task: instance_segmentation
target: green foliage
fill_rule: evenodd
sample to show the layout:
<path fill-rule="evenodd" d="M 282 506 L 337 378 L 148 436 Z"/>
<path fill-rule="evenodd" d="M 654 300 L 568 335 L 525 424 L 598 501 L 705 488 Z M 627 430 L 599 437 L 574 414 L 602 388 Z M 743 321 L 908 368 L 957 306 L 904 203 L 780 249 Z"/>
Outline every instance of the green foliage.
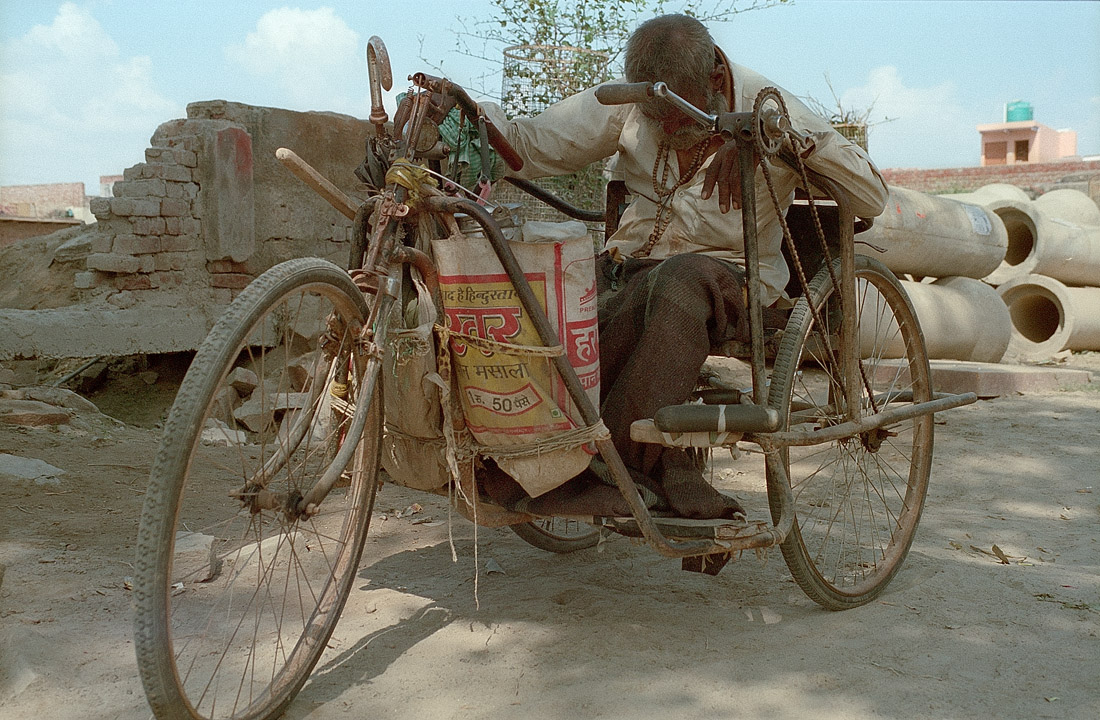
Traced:
<path fill-rule="evenodd" d="M 628 36 L 638 24 L 651 17 L 667 13 L 678 12 L 696 17 L 705 23 L 726 21 L 738 13 L 783 3 L 790 0 L 605 0 L 492 0 L 495 11 L 488 19 L 475 21 L 461 20 L 464 29 L 459 33 L 461 50 L 480 58 L 493 60 L 485 50 L 493 46 L 538 45 L 575 47 L 606 54 L 614 68 Z M 469 42 L 475 39 L 484 43 L 481 52 L 470 47 Z"/>

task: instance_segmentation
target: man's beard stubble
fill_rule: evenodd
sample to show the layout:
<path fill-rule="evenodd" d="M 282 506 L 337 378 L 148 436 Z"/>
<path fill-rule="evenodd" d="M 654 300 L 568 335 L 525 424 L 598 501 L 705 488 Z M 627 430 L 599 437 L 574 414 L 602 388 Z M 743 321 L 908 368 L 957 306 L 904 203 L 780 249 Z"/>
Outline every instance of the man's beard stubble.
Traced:
<path fill-rule="evenodd" d="M 647 118 L 648 122 L 652 123 L 657 131 L 658 136 L 663 136 L 672 150 L 685 150 L 694 147 L 711 136 L 711 130 L 700 125 L 693 121 L 670 134 L 665 132 L 658 121 Z M 713 115 L 726 111 L 727 105 L 725 97 L 720 93 L 709 90 L 707 100 L 707 112 Z M 671 112 L 680 112 L 678 109 Z"/>

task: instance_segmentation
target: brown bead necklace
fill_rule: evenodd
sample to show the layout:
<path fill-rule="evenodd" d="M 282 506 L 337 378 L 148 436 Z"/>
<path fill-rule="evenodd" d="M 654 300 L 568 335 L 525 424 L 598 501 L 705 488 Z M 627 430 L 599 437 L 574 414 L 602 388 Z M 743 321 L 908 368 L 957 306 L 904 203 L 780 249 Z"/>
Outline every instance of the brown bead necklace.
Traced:
<path fill-rule="evenodd" d="M 688 168 L 671 187 L 666 187 L 670 168 L 670 145 L 667 140 L 660 141 L 652 175 L 652 185 L 658 201 L 653 231 L 645 243 L 629 254 L 635 258 L 644 258 L 648 256 L 667 228 L 672 219 L 671 204 L 674 193 L 691 179 L 701 167 L 705 159 L 712 139 L 708 137 L 696 144 L 692 162 Z"/>

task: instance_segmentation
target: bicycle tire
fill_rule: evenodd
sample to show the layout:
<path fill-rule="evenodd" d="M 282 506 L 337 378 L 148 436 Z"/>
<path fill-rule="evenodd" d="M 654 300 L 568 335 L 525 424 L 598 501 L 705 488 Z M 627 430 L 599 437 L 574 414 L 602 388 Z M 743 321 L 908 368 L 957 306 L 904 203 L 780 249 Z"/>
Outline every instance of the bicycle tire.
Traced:
<path fill-rule="evenodd" d="M 345 271 L 327 261 L 307 258 L 287 261 L 268 270 L 240 293 L 197 351 L 164 426 L 163 439 L 154 459 L 138 536 L 134 583 L 136 656 L 148 699 L 156 718 L 270 718 L 279 715 L 297 694 L 320 658 L 350 592 L 363 547 L 377 486 L 382 426 L 381 388 L 368 397 L 378 364 L 364 353 L 358 331 L 371 309 Z M 333 450 L 344 442 L 355 401 L 371 403 L 362 437 L 340 481 L 311 517 L 294 516 L 295 493 L 307 490 L 333 461 Z M 231 410 L 225 399 L 247 373 L 230 373 L 240 366 L 255 373 L 256 387 L 246 405 L 256 398 L 259 410 Z M 268 477 L 262 488 L 287 500 L 278 507 L 264 507 L 258 486 L 246 484 L 262 470 Z M 332 399 L 337 378 L 346 378 L 348 405 Z M 291 362 L 293 355 L 302 349 L 312 363 Z M 326 352 L 311 349 L 319 336 L 327 340 Z"/>
<path fill-rule="evenodd" d="M 529 544 L 544 551 L 562 554 L 566 554 L 593 547 L 598 543 L 600 532 L 598 528 L 583 522 L 561 518 L 545 518 L 530 522 L 511 525 L 513 532 Z"/>
<path fill-rule="evenodd" d="M 923 508 L 930 474 L 934 428 L 931 414 L 889 426 L 890 434 L 868 433 L 821 445 L 783 448 L 766 459 L 770 511 L 776 523 L 783 507 L 781 483 L 790 482 L 794 499 L 795 524 L 780 548 L 797 585 L 813 600 L 831 611 L 861 606 L 879 596 L 899 570 L 912 543 Z M 861 364 L 860 414 L 932 399 L 930 372 L 924 339 L 912 306 L 894 274 L 875 259 L 857 255 L 855 267 Z M 780 412 L 783 430 L 820 428 L 846 420 L 834 398 L 843 397 L 842 380 L 825 347 L 839 348 L 839 300 L 826 267 L 811 281 L 811 296 L 825 327 L 823 333 L 805 298 L 800 299 L 793 311 L 774 363 L 768 404 Z M 839 260 L 834 261 L 834 275 L 840 277 Z"/>

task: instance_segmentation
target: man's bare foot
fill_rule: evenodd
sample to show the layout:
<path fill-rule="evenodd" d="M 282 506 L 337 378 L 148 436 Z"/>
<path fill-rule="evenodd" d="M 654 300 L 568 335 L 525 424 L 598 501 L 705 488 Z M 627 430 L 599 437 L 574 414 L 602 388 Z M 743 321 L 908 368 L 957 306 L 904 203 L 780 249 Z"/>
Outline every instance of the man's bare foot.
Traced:
<path fill-rule="evenodd" d="M 661 472 L 660 482 L 672 510 L 682 517 L 697 519 L 734 519 L 745 515 L 744 509 L 737 500 L 720 492 L 707 482 L 691 460 L 684 454 L 666 451 L 660 460 Z"/>

